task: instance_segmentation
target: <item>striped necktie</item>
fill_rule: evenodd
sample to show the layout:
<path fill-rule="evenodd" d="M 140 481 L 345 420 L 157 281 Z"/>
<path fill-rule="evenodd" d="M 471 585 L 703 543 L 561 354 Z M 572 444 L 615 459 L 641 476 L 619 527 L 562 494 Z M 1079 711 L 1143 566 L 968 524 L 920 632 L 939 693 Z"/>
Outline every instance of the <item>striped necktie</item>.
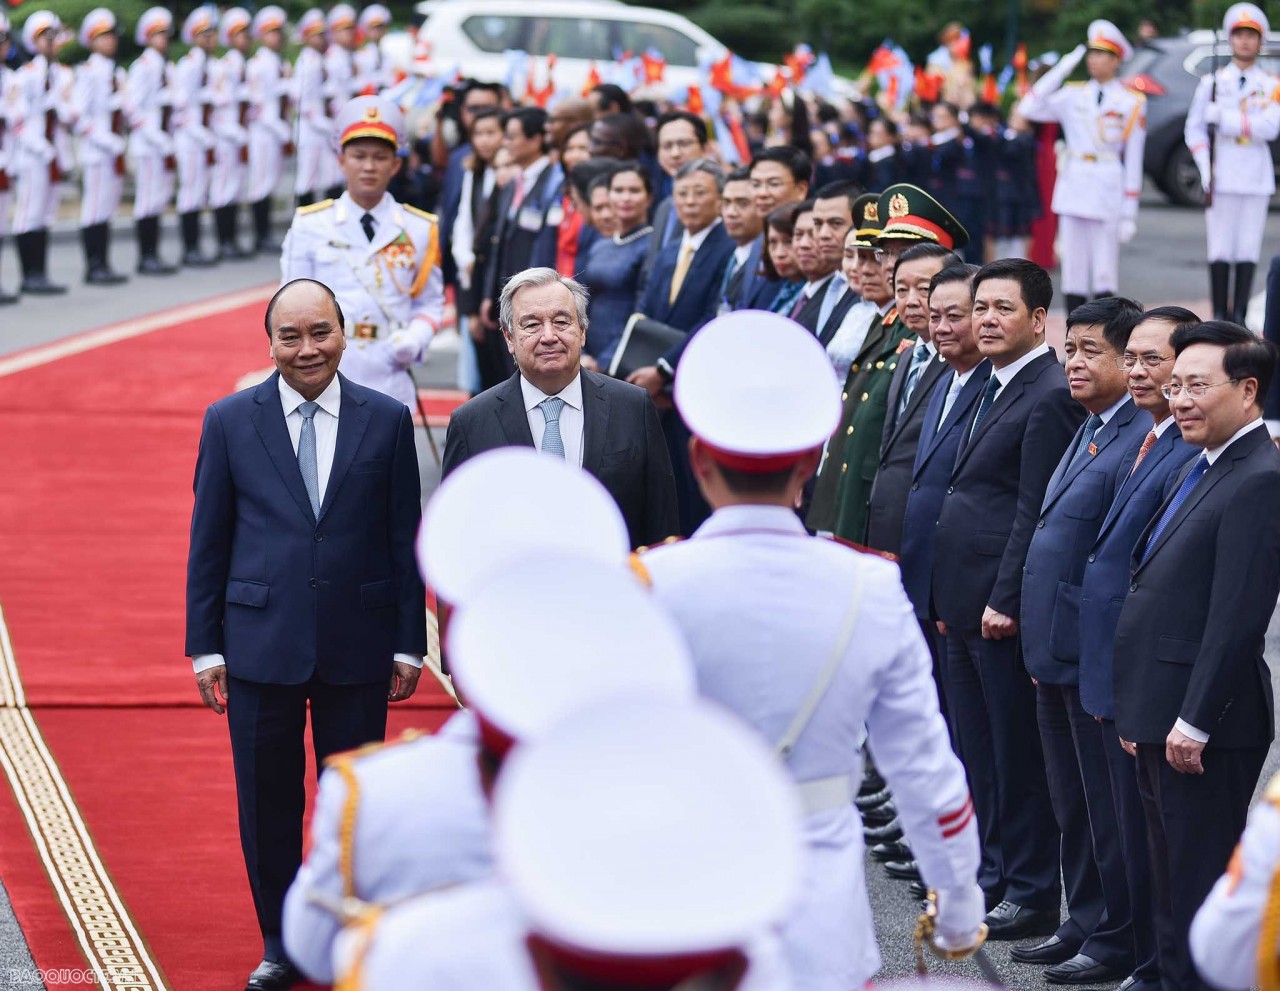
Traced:
<path fill-rule="evenodd" d="M 1154 430 L 1148 433 L 1141 445 L 1130 473 L 1131 476 L 1135 473 L 1138 467 L 1153 447 L 1157 440 L 1157 436 Z"/>
<path fill-rule="evenodd" d="M 559 421 L 565 402 L 560 397 L 549 397 L 538 404 L 544 418 L 545 426 L 540 449 L 542 453 L 557 456 L 564 460 L 566 456 Z"/>
<path fill-rule="evenodd" d="M 299 467 L 314 515 L 318 520 L 320 505 L 320 499 L 318 483 L 318 462 L 317 447 L 314 423 L 314 417 L 319 408 L 318 403 L 311 400 L 298 405 L 298 411 L 303 418 L 297 453 Z"/>

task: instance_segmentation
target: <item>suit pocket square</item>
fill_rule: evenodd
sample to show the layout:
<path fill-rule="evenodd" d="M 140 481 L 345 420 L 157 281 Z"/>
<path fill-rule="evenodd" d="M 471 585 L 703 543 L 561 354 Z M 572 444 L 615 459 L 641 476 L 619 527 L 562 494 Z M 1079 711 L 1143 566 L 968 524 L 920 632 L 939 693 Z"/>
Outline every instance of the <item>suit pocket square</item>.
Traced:
<path fill-rule="evenodd" d="M 395 594 L 394 583 L 390 580 L 383 580 L 362 585 L 360 589 L 361 604 L 364 609 L 374 609 L 392 607 L 395 603 Z"/>
<path fill-rule="evenodd" d="M 232 579 L 227 582 L 225 597 L 227 603 L 259 608 L 263 608 L 267 605 L 270 586 L 265 583 Z"/>

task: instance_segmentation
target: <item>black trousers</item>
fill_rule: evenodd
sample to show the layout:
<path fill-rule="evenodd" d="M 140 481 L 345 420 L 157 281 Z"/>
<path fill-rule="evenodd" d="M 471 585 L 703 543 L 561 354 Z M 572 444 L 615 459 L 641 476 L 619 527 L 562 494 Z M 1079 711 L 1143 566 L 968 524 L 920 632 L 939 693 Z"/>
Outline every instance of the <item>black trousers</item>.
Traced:
<path fill-rule="evenodd" d="M 1037 714 L 1052 804 L 1061 834 L 1061 855 L 1068 916 L 1056 934 L 1065 942 L 1080 947 L 1080 952 L 1115 968 L 1129 970 L 1134 961 L 1130 903 L 1106 757 L 1096 720 L 1082 708 L 1077 685 L 1049 685 L 1042 683 L 1036 686 Z"/>
<path fill-rule="evenodd" d="M 1267 746 L 1215 750 L 1211 742 L 1202 754 L 1203 775 L 1177 773 L 1166 763 L 1164 743 L 1137 745 L 1137 780 L 1147 822 L 1159 963 L 1163 991 L 1213 991 L 1196 971 L 1189 950 L 1189 929 L 1195 913 L 1226 868 L 1245 825 L 1249 804 L 1266 756 Z"/>
<path fill-rule="evenodd" d="M 315 678 L 301 685 L 264 684 L 231 677 L 228 686 L 227 714 L 232 748 L 242 848 L 255 907 L 268 956 L 279 954 L 283 899 L 302 862 L 306 762 L 305 733 L 309 704 L 317 775 L 328 756 L 385 738 L 388 682 L 331 686 Z"/>

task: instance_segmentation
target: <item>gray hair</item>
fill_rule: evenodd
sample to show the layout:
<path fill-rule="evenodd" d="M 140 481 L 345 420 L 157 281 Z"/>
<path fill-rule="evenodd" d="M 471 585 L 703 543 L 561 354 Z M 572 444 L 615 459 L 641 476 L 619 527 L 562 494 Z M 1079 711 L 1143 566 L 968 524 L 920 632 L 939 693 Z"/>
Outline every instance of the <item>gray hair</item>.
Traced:
<path fill-rule="evenodd" d="M 589 294 L 585 286 L 573 279 L 562 275 L 555 269 L 547 267 L 536 267 L 524 270 L 512 276 L 504 285 L 499 300 L 499 325 L 504 332 L 511 333 L 514 315 L 513 310 L 513 302 L 515 294 L 522 289 L 529 287 L 537 287 L 559 284 L 567 288 L 573 297 L 578 322 L 584 331 L 588 328 L 587 310 Z"/>
<path fill-rule="evenodd" d="M 726 175 L 722 167 L 712 159 L 704 157 L 691 161 L 680 167 L 674 175 L 673 182 L 677 182 L 699 172 L 708 174 L 715 180 L 718 192 L 722 193 L 727 180 Z"/>

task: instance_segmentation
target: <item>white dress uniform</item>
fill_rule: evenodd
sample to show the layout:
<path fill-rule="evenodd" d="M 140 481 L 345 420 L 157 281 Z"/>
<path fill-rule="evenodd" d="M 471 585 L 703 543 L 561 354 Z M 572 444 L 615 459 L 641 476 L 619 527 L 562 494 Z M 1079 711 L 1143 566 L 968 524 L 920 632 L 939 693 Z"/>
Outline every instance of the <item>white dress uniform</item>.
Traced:
<path fill-rule="evenodd" d="M 216 136 L 212 129 L 213 95 L 211 61 L 202 49 L 193 46 L 176 64 L 173 73 L 174 129 L 178 171 L 177 210 L 180 214 L 197 213 L 208 206 L 211 171 L 210 159 L 216 147 Z"/>
<path fill-rule="evenodd" d="M 69 68 L 49 61 L 43 55 L 37 54 L 12 74 L 11 85 L 20 92 L 10 105 L 20 115 L 15 130 L 16 145 L 10 166 L 16 192 L 12 229 L 17 234 L 49 229 L 56 216 L 60 183 L 74 165 L 69 128 L 75 123 L 74 74 Z"/>
<path fill-rule="evenodd" d="M 324 56 L 309 45 L 305 45 L 298 54 L 294 68 L 293 84 L 293 99 L 299 118 L 296 154 L 295 194 L 301 197 L 321 194 L 328 188 L 336 171 L 332 138 L 333 121 L 328 96 L 327 70 Z M 324 30 L 324 14 L 317 10 L 310 10 L 298 23 L 300 41 Z"/>
<path fill-rule="evenodd" d="M 377 41 L 370 39 L 355 52 L 356 79 L 354 84 L 356 92 L 362 94 L 377 94 L 392 85 L 392 70 Z M 364 8 L 360 13 L 358 26 L 364 32 L 379 28 L 385 29 L 391 25 L 391 13 L 384 5 L 375 3 Z"/>
<path fill-rule="evenodd" d="M 115 215 L 121 199 L 124 171 L 126 104 L 126 72 L 113 60 L 94 52 L 76 71 L 76 101 L 79 112 L 75 132 L 79 140 L 79 155 L 83 184 L 80 224 L 84 228 L 106 223 Z"/>
<path fill-rule="evenodd" d="M 222 15 L 220 29 L 222 44 L 229 48 L 214 64 L 212 129 L 217 139 L 215 162 L 211 181 L 210 204 L 215 210 L 238 205 L 243 201 L 248 174 L 250 101 L 246 80 L 246 57 L 240 50 L 230 46 L 232 35 L 249 29 L 252 17 L 241 8 L 233 8 Z"/>
<path fill-rule="evenodd" d="M 1189 938 L 1192 957 L 1201 975 L 1213 986 L 1227 991 L 1245 991 L 1254 987 L 1274 991 L 1280 984 L 1280 945 L 1277 941 L 1280 906 L 1272 892 L 1280 869 L 1280 775 L 1269 782 L 1262 801 L 1251 810 L 1242 838 L 1224 876 L 1218 880 L 1193 920 Z M 1269 944 L 1262 946 L 1262 936 L 1269 927 Z M 1268 967 L 1262 968 L 1264 954 Z"/>
<path fill-rule="evenodd" d="M 173 197 L 175 178 L 173 165 L 174 143 L 172 132 L 172 93 L 169 87 L 171 67 L 166 58 L 153 48 L 145 47 L 141 55 L 130 66 L 127 84 L 130 109 L 130 156 L 133 160 L 135 176 L 134 217 L 139 220 L 159 217 Z M 171 23 L 155 14 L 152 31 L 166 31 Z M 140 22 L 137 41 L 145 46 L 146 39 Z M 169 15 L 163 8 L 151 9 Z"/>
<path fill-rule="evenodd" d="M 322 775 L 311 822 L 312 846 L 285 900 L 282 933 L 289 956 L 313 981 L 331 984 L 333 943 L 342 924 L 331 908 L 349 896 L 370 904 L 389 905 L 437 888 L 480 880 L 492 874 L 487 798 L 480 780 L 478 734 L 472 713 L 455 713 L 435 737 L 407 732 L 399 741 L 332 758 Z"/>
<path fill-rule="evenodd" d="M 341 198 L 299 208 L 282 247 L 282 283 L 304 277 L 319 280 L 333 290 L 343 310 L 349 342 L 341 363 L 341 372 L 356 382 L 399 399 L 413 410 L 417 409 L 414 380 L 407 369 L 421 360 L 432 337 L 441 325 L 444 298 L 436 217 L 395 201 L 388 193 L 372 211 L 375 237 L 369 241 L 361 225 L 365 212 L 344 192 Z"/>
<path fill-rule="evenodd" d="M 926 884 L 940 891 L 940 907 L 968 920 L 958 928 L 976 936 L 985 908 L 977 877 L 980 845 L 964 770 L 954 753 L 938 705 L 931 660 L 894 563 L 808 534 L 791 508 L 762 504 L 719 507 L 689 540 L 662 545 L 639 555 L 656 597 L 676 619 L 692 649 L 701 694 L 736 712 L 782 755 L 806 803 L 804 897 L 781 931 L 797 986 L 810 991 L 845 991 L 863 986 L 881 966 L 865 882 L 862 823 L 852 800 L 862 778 L 862 742 L 868 738 L 879 770 L 893 790 L 902 824 Z M 807 452 L 819 450 L 840 417 L 839 388 L 821 343 L 783 316 L 748 312 L 719 317 L 696 334 L 682 358 L 674 399 L 685 421 L 718 460 L 745 472 L 783 470 Z M 772 359 L 755 372 L 739 372 L 725 389 L 724 362 L 741 353 L 769 353 Z"/>
<path fill-rule="evenodd" d="M 249 151 L 250 173 L 247 191 L 248 202 L 256 204 L 271 197 L 280 181 L 284 166 L 286 148 L 294 141 L 287 83 L 292 67 L 279 53 L 262 44 L 249 60 L 246 69 L 246 82 L 250 104 Z M 284 11 L 277 6 L 261 9 L 255 16 L 252 29 L 256 40 L 260 40 L 268 30 L 284 29 Z"/>
<path fill-rule="evenodd" d="M 15 147 L 14 127 L 22 116 L 17 106 L 22 94 L 13 84 L 13 71 L 0 62 L 0 244 L 9 232 L 12 202 L 11 158 Z M 0 31 L 8 32 L 9 26 L 7 16 L 0 11 Z M 0 301 L 13 302 L 17 298 L 0 291 Z"/>
<path fill-rule="evenodd" d="M 1085 55 L 1084 45 L 1066 56 L 1031 88 L 1019 105 L 1019 110 L 1028 120 L 1060 123 L 1066 147 L 1060 162 L 1051 207 L 1059 217 L 1061 269 L 1064 294 L 1087 298 L 1118 291 L 1118 245 L 1133 237 L 1143 179 L 1143 154 L 1146 132 L 1145 97 L 1115 79 L 1101 86 L 1097 81 L 1062 86 L 1063 81 Z M 1130 50 L 1122 34 L 1106 21 L 1094 21 L 1089 30 L 1089 47 L 1107 51 L 1123 59 Z"/>

